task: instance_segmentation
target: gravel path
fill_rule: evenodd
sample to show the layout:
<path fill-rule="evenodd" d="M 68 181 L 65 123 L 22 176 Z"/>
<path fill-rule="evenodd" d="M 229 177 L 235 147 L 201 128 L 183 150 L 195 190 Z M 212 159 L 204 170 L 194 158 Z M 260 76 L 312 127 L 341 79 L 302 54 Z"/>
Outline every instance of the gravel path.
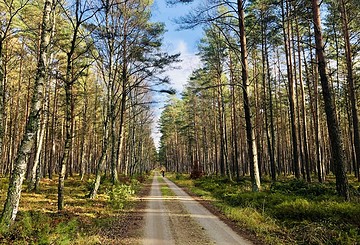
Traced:
<path fill-rule="evenodd" d="M 193 244 L 208 244 L 233 245 L 237 244 L 246 245 L 251 245 L 252 243 L 239 235 L 227 225 L 193 198 L 172 182 L 165 178 L 159 183 L 158 178 L 159 174 L 155 174 L 152 185 L 150 196 L 145 198 L 148 203 L 145 218 L 145 228 L 143 242 L 144 245 L 157 244 L 157 245 L 166 244 L 174 244 L 178 245 Z M 168 186 L 175 195 L 168 197 L 162 197 L 160 188 L 164 185 Z"/>
<path fill-rule="evenodd" d="M 165 208 L 160 189 L 160 185 L 158 181 L 156 174 L 153 179 L 152 185 L 149 197 L 144 198 L 148 203 L 146 210 L 145 221 L 145 236 L 143 240 L 143 245 L 170 245 L 175 244 L 171 231 L 169 223 L 169 212 Z"/>

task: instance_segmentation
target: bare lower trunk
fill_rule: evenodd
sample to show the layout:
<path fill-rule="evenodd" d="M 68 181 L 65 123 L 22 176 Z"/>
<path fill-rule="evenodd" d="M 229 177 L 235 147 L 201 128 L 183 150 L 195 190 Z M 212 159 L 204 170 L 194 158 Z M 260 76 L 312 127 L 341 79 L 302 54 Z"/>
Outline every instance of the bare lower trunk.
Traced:
<path fill-rule="evenodd" d="M 31 178 L 28 186 L 28 190 L 31 191 L 36 190 L 37 186 L 36 187 L 36 182 L 38 174 L 38 170 L 40 167 L 40 158 L 43 141 L 44 137 L 45 129 L 45 123 L 43 123 L 41 127 L 41 128 L 38 129 L 37 138 L 37 144 L 35 157 L 33 166 L 31 172 Z"/>
<path fill-rule="evenodd" d="M 248 95 L 248 72 L 247 51 L 245 30 L 244 21 L 244 16 L 243 1 L 239 0 L 236 2 L 238 3 L 239 25 L 240 34 L 241 50 L 242 72 L 243 97 L 243 101 L 245 114 L 246 128 L 246 132 L 248 147 L 248 152 L 250 168 L 250 172 L 252 183 L 252 189 L 256 192 L 260 190 L 260 177 L 258 165 L 257 154 L 257 149 L 251 119 L 250 101 Z"/>
<path fill-rule="evenodd" d="M 340 6 L 340 10 L 342 18 L 344 38 L 345 44 L 345 51 L 347 70 L 347 77 L 349 96 L 351 106 L 353 130 L 353 137 L 355 152 L 355 167 L 354 165 L 355 174 L 360 182 L 359 166 L 360 168 L 360 144 L 359 125 L 358 112 L 356 95 L 355 90 L 354 78 L 353 73 L 353 66 L 351 46 L 348 25 L 348 20 L 346 6 L 344 0 L 341 0 L 339 4 Z"/>
<path fill-rule="evenodd" d="M 302 47 L 301 46 L 300 41 L 301 43 L 300 37 L 298 21 L 296 19 L 296 24 L 297 44 L 298 51 L 297 52 L 298 58 L 299 76 L 300 88 L 301 96 L 302 128 L 303 143 L 304 155 L 305 164 L 306 178 L 308 182 L 311 182 L 310 159 L 309 154 L 309 148 L 307 130 L 308 126 L 307 125 L 307 120 L 305 102 L 305 97 L 303 79 L 302 65 L 301 52 Z"/>
<path fill-rule="evenodd" d="M 106 159 L 107 151 L 108 146 L 107 139 L 104 139 L 103 147 L 102 151 L 98 164 L 96 171 L 96 174 L 94 184 L 92 189 L 90 192 L 89 197 L 90 199 L 94 199 L 96 196 L 101 183 L 101 176 L 103 172 L 105 160 Z"/>
<path fill-rule="evenodd" d="M 5 94 L 4 93 L 4 77 L 3 58 L 3 52 L 2 54 L 3 48 L 3 38 L 4 37 L 0 36 L 0 160 L 2 156 L 3 145 L 4 131 L 5 131 L 4 122 L 4 99 L 3 99 Z"/>
<path fill-rule="evenodd" d="M 283 33 L 285 49 L 286 61 L 287 67 L 288 89 L 288 95 L 290 110 L 291 133 L 293 160 L 293 165 L 296 178 L 300 178 L 300 171 L 298 151 L 298 143 L 296 131 L 295 106 L 294 83 L 292 63 L 292 54 L 290 44 L 290 23 L 288 23 L 289 15 L 289 6 L 288 0 L 283 0 L 281 4 L 282 8 L 282 13 Z M 286 7 L 286 12 L 284 11 Z"/>
<path fill-rule="evenodd" d="M 70 84 L 65 84 L 65 97 L 66 109 L 65 130 L 65 146 L 60 165 L 60 169 L 58 181 L 58 210 L 59 212 L 63 210 L 64 206 L 64 184 L 66 173 L 67 166 L 69 159 L 72 146 L 71 124 L 72 120 L 71 114 L 72 89 L 72 85 Z"/>
<path fill-rule="evenodd" d="M 334 168 L 336 177 L 336 185 L 338 194 L 344 197 L 345 200 L 349 200 L 349 189 L 348 182 L 346 174 L 345 165 L 344 149 L 343 145 L 341 132 L 339 124 L 337 120 L 336 109 L 332 89 L 329 83 L 328 78 L 326 72 L 326 63 L 323 46 L 324 48 L 321 28 L 320 11 L 319 0 L 312 0 L 312 4 L 314 27 L 315 33 L 316 47 L 316 51 L 318 58 L 318 66 L 323 93 L 323 97 L 325 106 L 325 110 L 327 119 L 328 131 L 330 140 L 332 155 L 332 160 L 334 164 Z"/>

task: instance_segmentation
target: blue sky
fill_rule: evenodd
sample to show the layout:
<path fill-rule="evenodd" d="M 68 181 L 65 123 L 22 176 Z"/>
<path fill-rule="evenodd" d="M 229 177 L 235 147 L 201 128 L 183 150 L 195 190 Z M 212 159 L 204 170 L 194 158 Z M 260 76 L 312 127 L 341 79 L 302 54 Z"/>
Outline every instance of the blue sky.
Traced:
<path fill-rule="evenodd" d="M 177 18 L 186 15 L 196 4 L 184 4 L 170 5 L 166 4 L 166 0 L 155 0 L 152 9 L 152 20 L 155 21 L 164 22 L 166 25 L 167 32 L 165 35 L 165 41 L 170 43 L 172 42 L 176 44 L 179 40 L 185 41 L 188 45 L 188 49 L 192 52 L 196 52 L 197 48 L 197 44 L 202 35 L 201 27 L 199 27 L 194 30 L 185 30 L 177 31 L 178 25 L 173 21 Z"/>
<path fill-rule="evenodd" d="M 180 59 L 183 60 L 178 64 L 175 65 L 180 69 L 173 69 L 166 71 L 166 75 L 170 77 L 172 87 L 180 94 L 184 85 L 194 69 L 201 67 L 199 57 L 196 56 L 198 43 L 202 37 L 202 28 L 200 27 L 193 30 L 177 30 L 178 26 L 174 21 L 175 19 L 185 15 L 189 12 L 194 5 L 193 4 L 187 5 L 179 4 L 175 6 L 167 5 L 165 0 L 155 0 L 152 9 L 152 16 L 151 20 L 165 23 L 167 32 L 165 33 L 163 43 L 163 49 L 170 54 L 181 53 Z M 164 103 L 167 99 L 167 94 L 154 94 L 154 99 L 159 102 L 155 109 L 155 123 L 153 127 L 153 137 L 157 146 L 158 146 L 160 135 L 157 128 L 157 120 L 159 119 Z"/>
<path fill-rule="evenodd" d="M 188 4 L 168 5 L 166 4 L 166 0 L 155 0 L 152 9 L 152 21 L 156 21 L 165 23 L 167 32 L 164 34 L 163 49 L 171 54 L 176 53 L 181 53 L 181 63 L 176 65 L 181 69 L 168 71 L 167 75 L 171 78 L 173 87 L 180 92 L 184 83 L 193 70 L 199 67 L 199 59 L 196 55 L 199 41 L 202 37 L 202 28 L 200 27 L 193 30 L 178 30 L 178 26 L 174 21 L 175 19 L 185 15 L 190 11 L 193 6 Z"/>

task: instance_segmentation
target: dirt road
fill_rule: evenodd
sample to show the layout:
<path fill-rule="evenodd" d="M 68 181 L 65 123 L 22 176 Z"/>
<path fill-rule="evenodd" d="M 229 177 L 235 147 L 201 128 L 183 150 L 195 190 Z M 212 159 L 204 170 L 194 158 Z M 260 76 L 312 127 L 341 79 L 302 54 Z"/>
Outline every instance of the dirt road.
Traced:
<path fill-rule="evenodd" d="M 143 241 L 143 245 L 151 245 L 172 244 L 181 245 L 190 244 L 194 245 L 211 244 L 236 245 L 234 244 L 249 245 L 253 243 L 240 236 L 228 226 L 180 188 L 166 178 L 159 177 L 156 173 L 151 188 L 150 196 L 146 197 L 147 205 L 145 220 L 145 227 Z M 163 197 L 161 191 L 161 186 L 168 186 L 174 195 Z"/>

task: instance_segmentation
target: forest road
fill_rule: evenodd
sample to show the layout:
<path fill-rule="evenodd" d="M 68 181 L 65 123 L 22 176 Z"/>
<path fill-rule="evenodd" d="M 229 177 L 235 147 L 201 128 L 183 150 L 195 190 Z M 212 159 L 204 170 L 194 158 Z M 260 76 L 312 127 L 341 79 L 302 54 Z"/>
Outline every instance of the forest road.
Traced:
<path fill-rule="evenodd" d="M 250 245 L 252 243 L 239 235 L 227 225 L 193 198 L 172 182 L 166 178 L 161 177 L 157 172 L 153 179 L 150 195 L 144 198 L 147 202 L 147 207 L 145 211 L 145 224 L 142 242 L 145 245 L 155 245 L 170 244 L 183 245 L 187 244 L 196 245 L 210 244 L 231 245 L 239 244 L 244 245 Z M 162 196 L 162 191 L 168 196 Z"/>

